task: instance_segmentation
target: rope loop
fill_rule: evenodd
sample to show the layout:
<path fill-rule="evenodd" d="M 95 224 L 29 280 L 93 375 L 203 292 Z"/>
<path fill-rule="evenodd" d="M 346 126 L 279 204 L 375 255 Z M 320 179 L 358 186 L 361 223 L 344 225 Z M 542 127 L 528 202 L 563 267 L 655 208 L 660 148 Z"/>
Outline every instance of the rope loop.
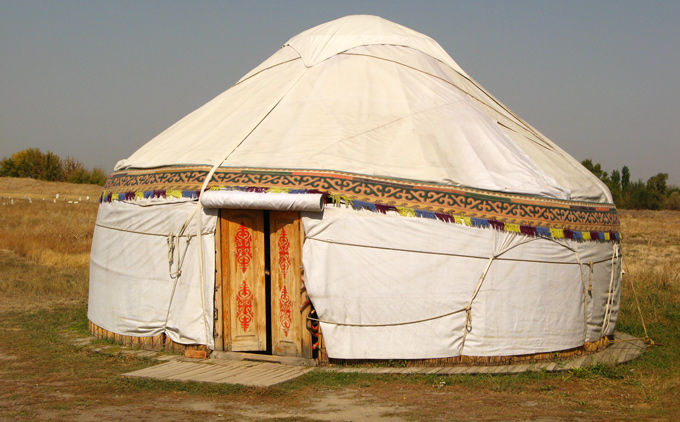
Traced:
<path fill-rule="evenodd" d="M 467 332 L 471 332 L 472 328 L 471 308 L 471 306 L 469 305 L 465 308 L 466 316 L 466 324 L 465 328 Z"/>
<path fill-rule="evenodd" d="M 180 242 L 182 236 L 181 234 L 177 235 L 171 232 L 167 237 L 168 251 L 169 275 L 171 279 L 176 279 L 180 277 L 182 273 L 181 269 L 183 265 L 184 259 L 188 250 L 191 239 L 197 235 L 185 235 L 186 239 L 186 246 L 184 251 L 182 254 Z M 176 271 L 173 271 L 173 264 L 177 263 Z M 175 252 L 177 252 L 177 256 L 175 260 Z"/>
<path fill-rule="evenodd" d="M 173 273 L 172 267 L 174 263 L 174 254 L 178 241 L 178 236 L 171 232 L 167 235 L 168 253 L 169 273 L 171 278 L 176 278 L 175 275 L 177 273 Z"/>

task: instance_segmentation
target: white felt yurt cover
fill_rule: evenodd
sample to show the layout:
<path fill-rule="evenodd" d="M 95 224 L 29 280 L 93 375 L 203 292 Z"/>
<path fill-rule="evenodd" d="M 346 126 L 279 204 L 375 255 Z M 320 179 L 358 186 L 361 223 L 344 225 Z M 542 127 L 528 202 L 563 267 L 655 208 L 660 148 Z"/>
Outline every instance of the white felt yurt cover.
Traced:
<path fill-rule="evenodd" d="M 292 38 L 275 54 L 243 78 L 234 86 L 169 128 L 116 166 L 115 170 L 182 165 L 219 165 L 223 167 L 306 169 L 332 169 L 354 173 L 466 186 L 495 191 L 534 194 L 564 199 L 612 202 L 606 187 L 575 160 L 533 128 L 520 119 L 468 77 L 438 44 L 427 36 L 375 16 L 351 16 L 321 25 Z"/>
<path fill-rule="evenodd" d="M 105 186 L 92 248 L 89 319 L 97 325 L 120 334 L 144 336 L 164 333 L 177 342 L 213 345 L 214 234 L 218 208 L 293 209 L 303 211 L 305 238 L 303 257 L 307 290 L 319 317 L 330 358 L 429 358 L 465 355 L 495 356 L 565 350 L 612 333 L 617 319 L 620 284 L 620 258 L 618 221 L 609 190 L 577 161 L 495 99 L 461 69 L 432 38 L 375 16 L 350 16 L 312 28 L 290 39 L 283 47 L 228 90 L 175 124 L 119 163 Z M 323 207 L 322 198 L 341 204 Z"/>

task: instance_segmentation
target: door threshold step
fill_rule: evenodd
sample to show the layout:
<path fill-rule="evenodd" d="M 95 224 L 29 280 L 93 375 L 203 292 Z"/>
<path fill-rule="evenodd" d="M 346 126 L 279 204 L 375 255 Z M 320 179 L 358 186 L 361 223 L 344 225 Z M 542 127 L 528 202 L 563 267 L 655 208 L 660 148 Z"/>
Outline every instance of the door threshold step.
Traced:
<path fill-rule="evenodd" d="M 235 352 L 213 351 L 210 355 L 210 359 L 225 360 L 244 360 L 264 362 L 277 363 L 296 366 L 316 366 L 317 364 L 316 360 L 307 358 L 297 357 L 280 356 L 241 352 Z"/>
<path fill-rule="evenodd" d="M 209 364 L 205 360 L 197 362 L 184 362 L 178 361 L 165 363 L 121 375 L 124 377 L 149 378 L 179 381 L 187 381 L 217 383 L 240 384 L 250 386 L 267 387 L 291 380 L 313 370 L 312 368 L 296 367 L 291 367 L 265 362 L 253 362 L 243 365 L 233 361 L 225 361 L 219 365 Z"/>

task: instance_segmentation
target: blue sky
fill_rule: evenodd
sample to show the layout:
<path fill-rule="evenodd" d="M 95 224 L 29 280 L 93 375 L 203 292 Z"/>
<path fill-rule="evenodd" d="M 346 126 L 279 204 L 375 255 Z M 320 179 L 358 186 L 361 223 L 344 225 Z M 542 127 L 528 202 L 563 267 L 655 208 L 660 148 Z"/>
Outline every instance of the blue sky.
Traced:
<path fill-rule="evenodd" d="M 610 171 L 628 165 L 634 179 L 646 179 L 659 172 L 670 173 L 669 183 L 680 184 L 680 1 L 342 1 L 235 2 L 227 1 L 28 1 L 0 0 L 0 159 L 24 148 L 36 147 L 81 160 L 89 167 L 99 166 L 110 172 L 113 166 L 169 126 L 225 90 L 294 35 L 319 24 L 350 14 L 378 15 L 433 37 L 466 72 L 506 105 L 580 161 L 589 157 Z"/>

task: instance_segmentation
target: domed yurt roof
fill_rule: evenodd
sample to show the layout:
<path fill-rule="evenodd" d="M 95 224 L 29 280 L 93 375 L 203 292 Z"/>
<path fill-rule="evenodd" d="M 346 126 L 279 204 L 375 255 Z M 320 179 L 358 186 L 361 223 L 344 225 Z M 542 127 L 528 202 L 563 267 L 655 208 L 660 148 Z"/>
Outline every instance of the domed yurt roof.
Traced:
<path fill-rule="evenodd" d="M 348 16 L 310 29 L 290 39 L 272 56 L 245 76 L 231 88 L 178 122 L 117 165 L 115 171 L 176 166 L 216 166 L 230 168 L 329 170 L 353 174 L 425 182 L 499 192 L 533 195 L 557 199 L 611 203 L 611 195 L 605 186 L 574 159 L 492 96 L 462 70 L 434 40 L 422 34 L 376 16 Z"/>

